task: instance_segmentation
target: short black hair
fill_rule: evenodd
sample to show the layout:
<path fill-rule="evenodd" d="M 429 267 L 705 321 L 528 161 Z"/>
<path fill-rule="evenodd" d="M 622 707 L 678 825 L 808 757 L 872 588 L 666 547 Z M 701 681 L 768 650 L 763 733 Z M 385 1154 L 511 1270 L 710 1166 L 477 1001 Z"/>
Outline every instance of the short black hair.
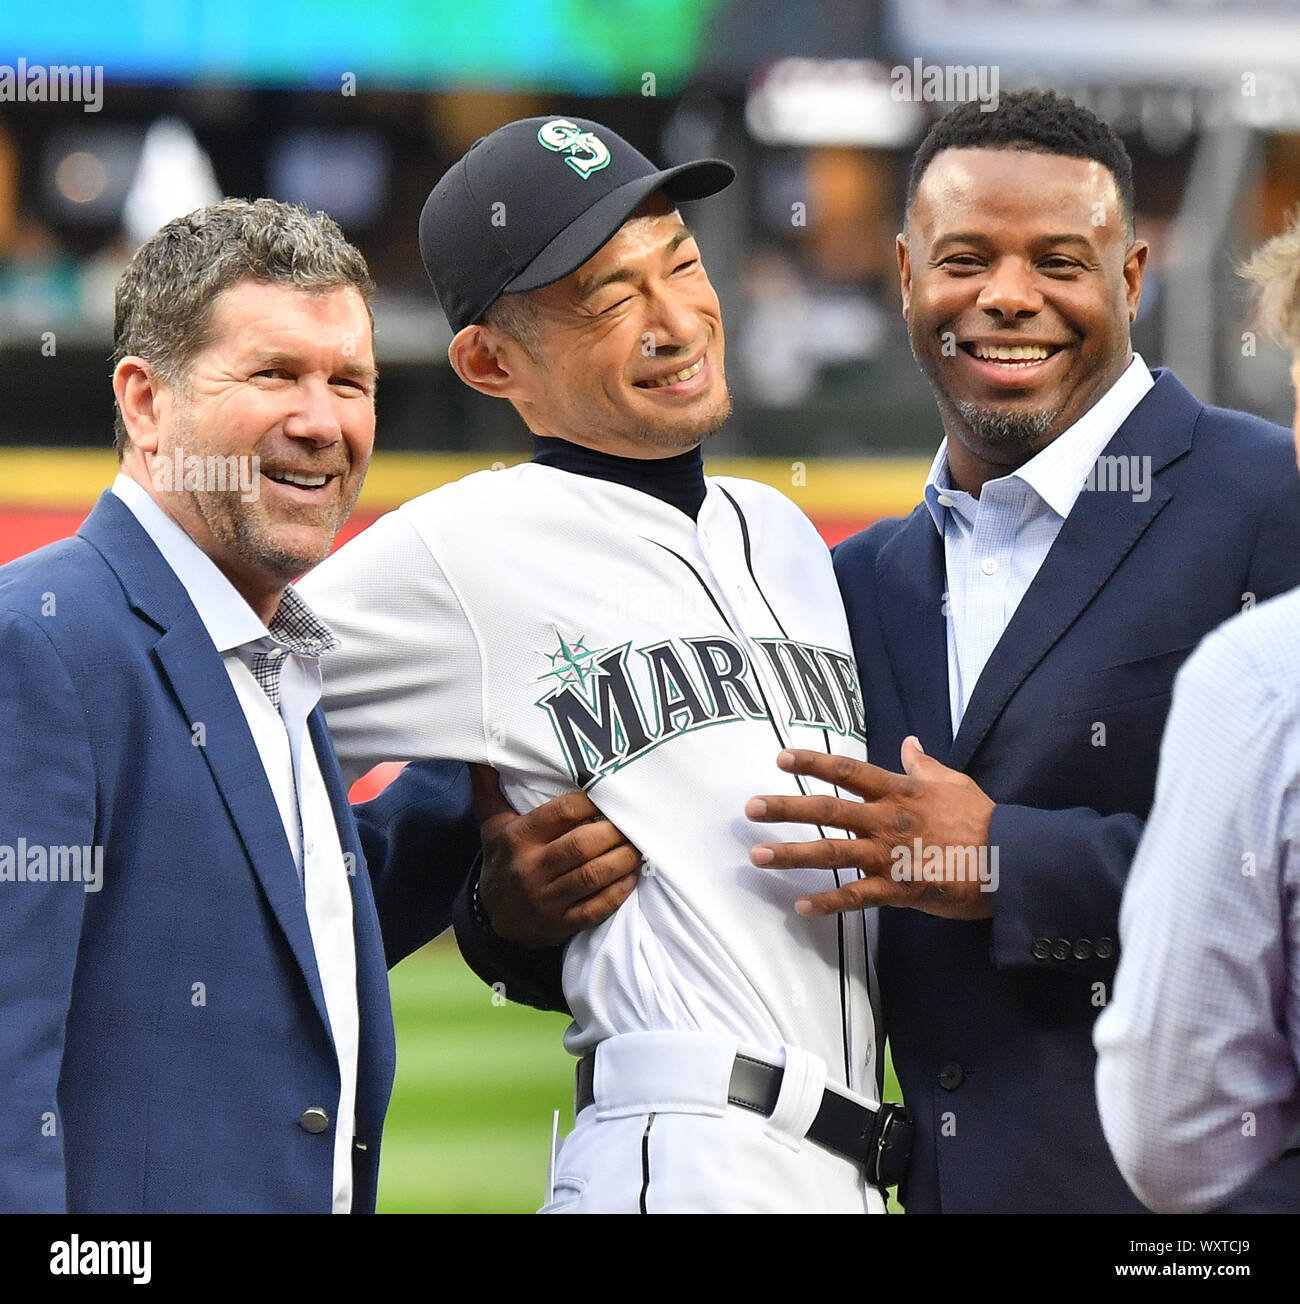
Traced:
<path fill-rule="evenodd" d="M 1134 231 L 1134 197 L 1132 163 L 1125 147 L 1111 127 L 1086 108 L 1052 92 L 1032 90 L 1001 95 L 995 109 L 987 112 L 979 100 L 965 102 L 935 122 L 914 155 L 908 182 L 906 212 L 910 215 L 918 186 L 929 164 L 940 151 L 951 148 L 1015 149 L 1097 161 L 1110 170 L 1116 182 L 1121 208 L 1130 237 Z"/>

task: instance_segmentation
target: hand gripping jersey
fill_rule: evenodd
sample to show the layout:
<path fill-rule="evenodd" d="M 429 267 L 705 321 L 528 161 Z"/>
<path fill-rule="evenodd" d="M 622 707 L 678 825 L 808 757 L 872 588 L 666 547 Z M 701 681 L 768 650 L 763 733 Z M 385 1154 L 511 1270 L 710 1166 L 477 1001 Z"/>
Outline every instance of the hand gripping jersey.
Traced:
<path fill-rule="evenodd" d="M 301 583 L 303 594 L 343 644 L 324 664 L 324 708 L 349 781 L 379 761 L 438 757 L 490 763 L 517 811 L 580 787 L 643 854 L 646 865 L 633 895 L 608 921 L 567 944 L 563 985 L 574 1019 L 565 1043 L 577 1055 L 619 1034 L 664 1030 L 731 1034 L 756 1049 L 798 1046 L 825 1061 L 828 1079 L 876 1100 L 874 1026 L 866 913 L 807 920 L 793 910 L 798 897 L 836 885 L 833 871 L 759 869 L 748 859 L 754 843 L 843 835 L 802 825 L 755 825 L 743 815 L 748 798 L 762 793 L 835 791 L 778 769 L 775 756 L 786 745 L 865 757 L 860 689 L 839 593 L 825 546 L 803 514 L 779 492 L 751 481 L 710 477 L 698 520 L 640 490 L 531 462 L 508 470 L 478 473 L 411 501 L 348 544 Z"/>

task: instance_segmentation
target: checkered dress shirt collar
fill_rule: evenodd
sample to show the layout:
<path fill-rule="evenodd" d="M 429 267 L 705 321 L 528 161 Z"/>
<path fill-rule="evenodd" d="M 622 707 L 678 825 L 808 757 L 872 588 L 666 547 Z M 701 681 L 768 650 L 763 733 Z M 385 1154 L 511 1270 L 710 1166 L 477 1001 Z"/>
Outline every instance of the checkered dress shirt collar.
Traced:
<path fill-rule="evenodd" d="M 285 590 L 282 600 L 268 627 L 268 636 L 255 643 L 251 666 L 252 673 L 277 711 L 280 707 L 280 677 L 286 654 L 295 654 L 316 659 L 338 648 L 340 644 L 332 633 L 290 585 Z"/>

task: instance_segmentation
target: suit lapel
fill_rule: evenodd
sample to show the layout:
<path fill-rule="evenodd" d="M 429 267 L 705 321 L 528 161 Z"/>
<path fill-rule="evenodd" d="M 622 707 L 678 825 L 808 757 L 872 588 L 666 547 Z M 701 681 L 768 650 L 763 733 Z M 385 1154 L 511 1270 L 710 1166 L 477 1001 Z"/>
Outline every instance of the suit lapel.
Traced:
<path fill-rule="evenodd" d="M 876 557 L 878 608 L 885 645 L 897 683 L 909 686 L 902 699 L 909 729 L 918 736 L 928 754 L 946 763 L 952 739 L 948 676 L 946 616 L 944 602 L 946 586 L 943 542 L 926 507 L 922 503 Z M 897 766 L 899 757 L 881 757 L 886 766 Z"/>
<path fill-rule="evenodd" d="M 182 708 L 265 896 L 297 960 L 325 1027 L 329 1024 L 306 913 L 304 896 L 276 802 L 247 722 L 222 661 L 187 593 L 132 512 L 115 495 L 106 491 L 78 533 L 101 553 L 120 579 L 131 606 L 163 632 L 153 650 L 164 677 Z"/>
<path fill-rule="evenodd" d="M 342 851 L 357 857 L 360 864 L 361 848 L 344 783 L 324 718 L 319 707 L 308 716 L 308 727 L 322 777 L 335 816 Z"/>
<path fill-rule="evenodd" d="M 964 770 L 1019 686 L 1096 596 L 1172 496 L 1172 486 L 1159 473 L 1190 448 L 1193 426 L 1202 406 L 1169 372 L 1155 371 L 1156 383 L 1125 421 L 1105 449 L 1104 455 L 1151 457 L 1151 495 L 1145 503 L 1119 492 L 1082 492 L 982 672 L 972 692 L 947 763 Z"/>

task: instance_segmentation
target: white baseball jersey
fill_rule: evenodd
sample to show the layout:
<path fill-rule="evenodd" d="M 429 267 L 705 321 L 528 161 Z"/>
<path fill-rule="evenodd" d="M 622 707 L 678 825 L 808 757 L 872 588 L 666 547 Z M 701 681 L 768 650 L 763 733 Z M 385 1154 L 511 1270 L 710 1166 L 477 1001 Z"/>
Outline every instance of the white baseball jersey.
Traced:
<path fill-rule="evenodd" d="M 807 825 L 755 825 L 743 812 L 753 794 L 830 790 L 777 769 L 776 755 L 786 745 L 865 757 L 861 696 L 843 609 L 827 549 L 805 516 L 780 493 L 756 482 L 710 477 L 698 520 L 638 489 L 534 463 L 471 476 L 415 499 L 377 522 L 302 581 L 302 592 L 343 644 L 324 664 L 324 708 L 348 779 L 385 760 L 445 758 L 488 763 L 499 771 L 505 796 L 518 811 L 579 787 L 646 857 L 634 894 L 605 923 L 568 943 L 562 981 L 574 1019 L 565 1043 L 577 1055 L 618 1034 L 666 1030 L 731 1034 L 756 1049 L 795 1045 L 826 1061 L 828 1079 L 877 1100 L 866 913 L 806 920 L 793 909 L 798 897 L 835 886 L 832 871 L 759 869 L 749 863 L 755 842 L 814 839 L 824 833 Z"/>

